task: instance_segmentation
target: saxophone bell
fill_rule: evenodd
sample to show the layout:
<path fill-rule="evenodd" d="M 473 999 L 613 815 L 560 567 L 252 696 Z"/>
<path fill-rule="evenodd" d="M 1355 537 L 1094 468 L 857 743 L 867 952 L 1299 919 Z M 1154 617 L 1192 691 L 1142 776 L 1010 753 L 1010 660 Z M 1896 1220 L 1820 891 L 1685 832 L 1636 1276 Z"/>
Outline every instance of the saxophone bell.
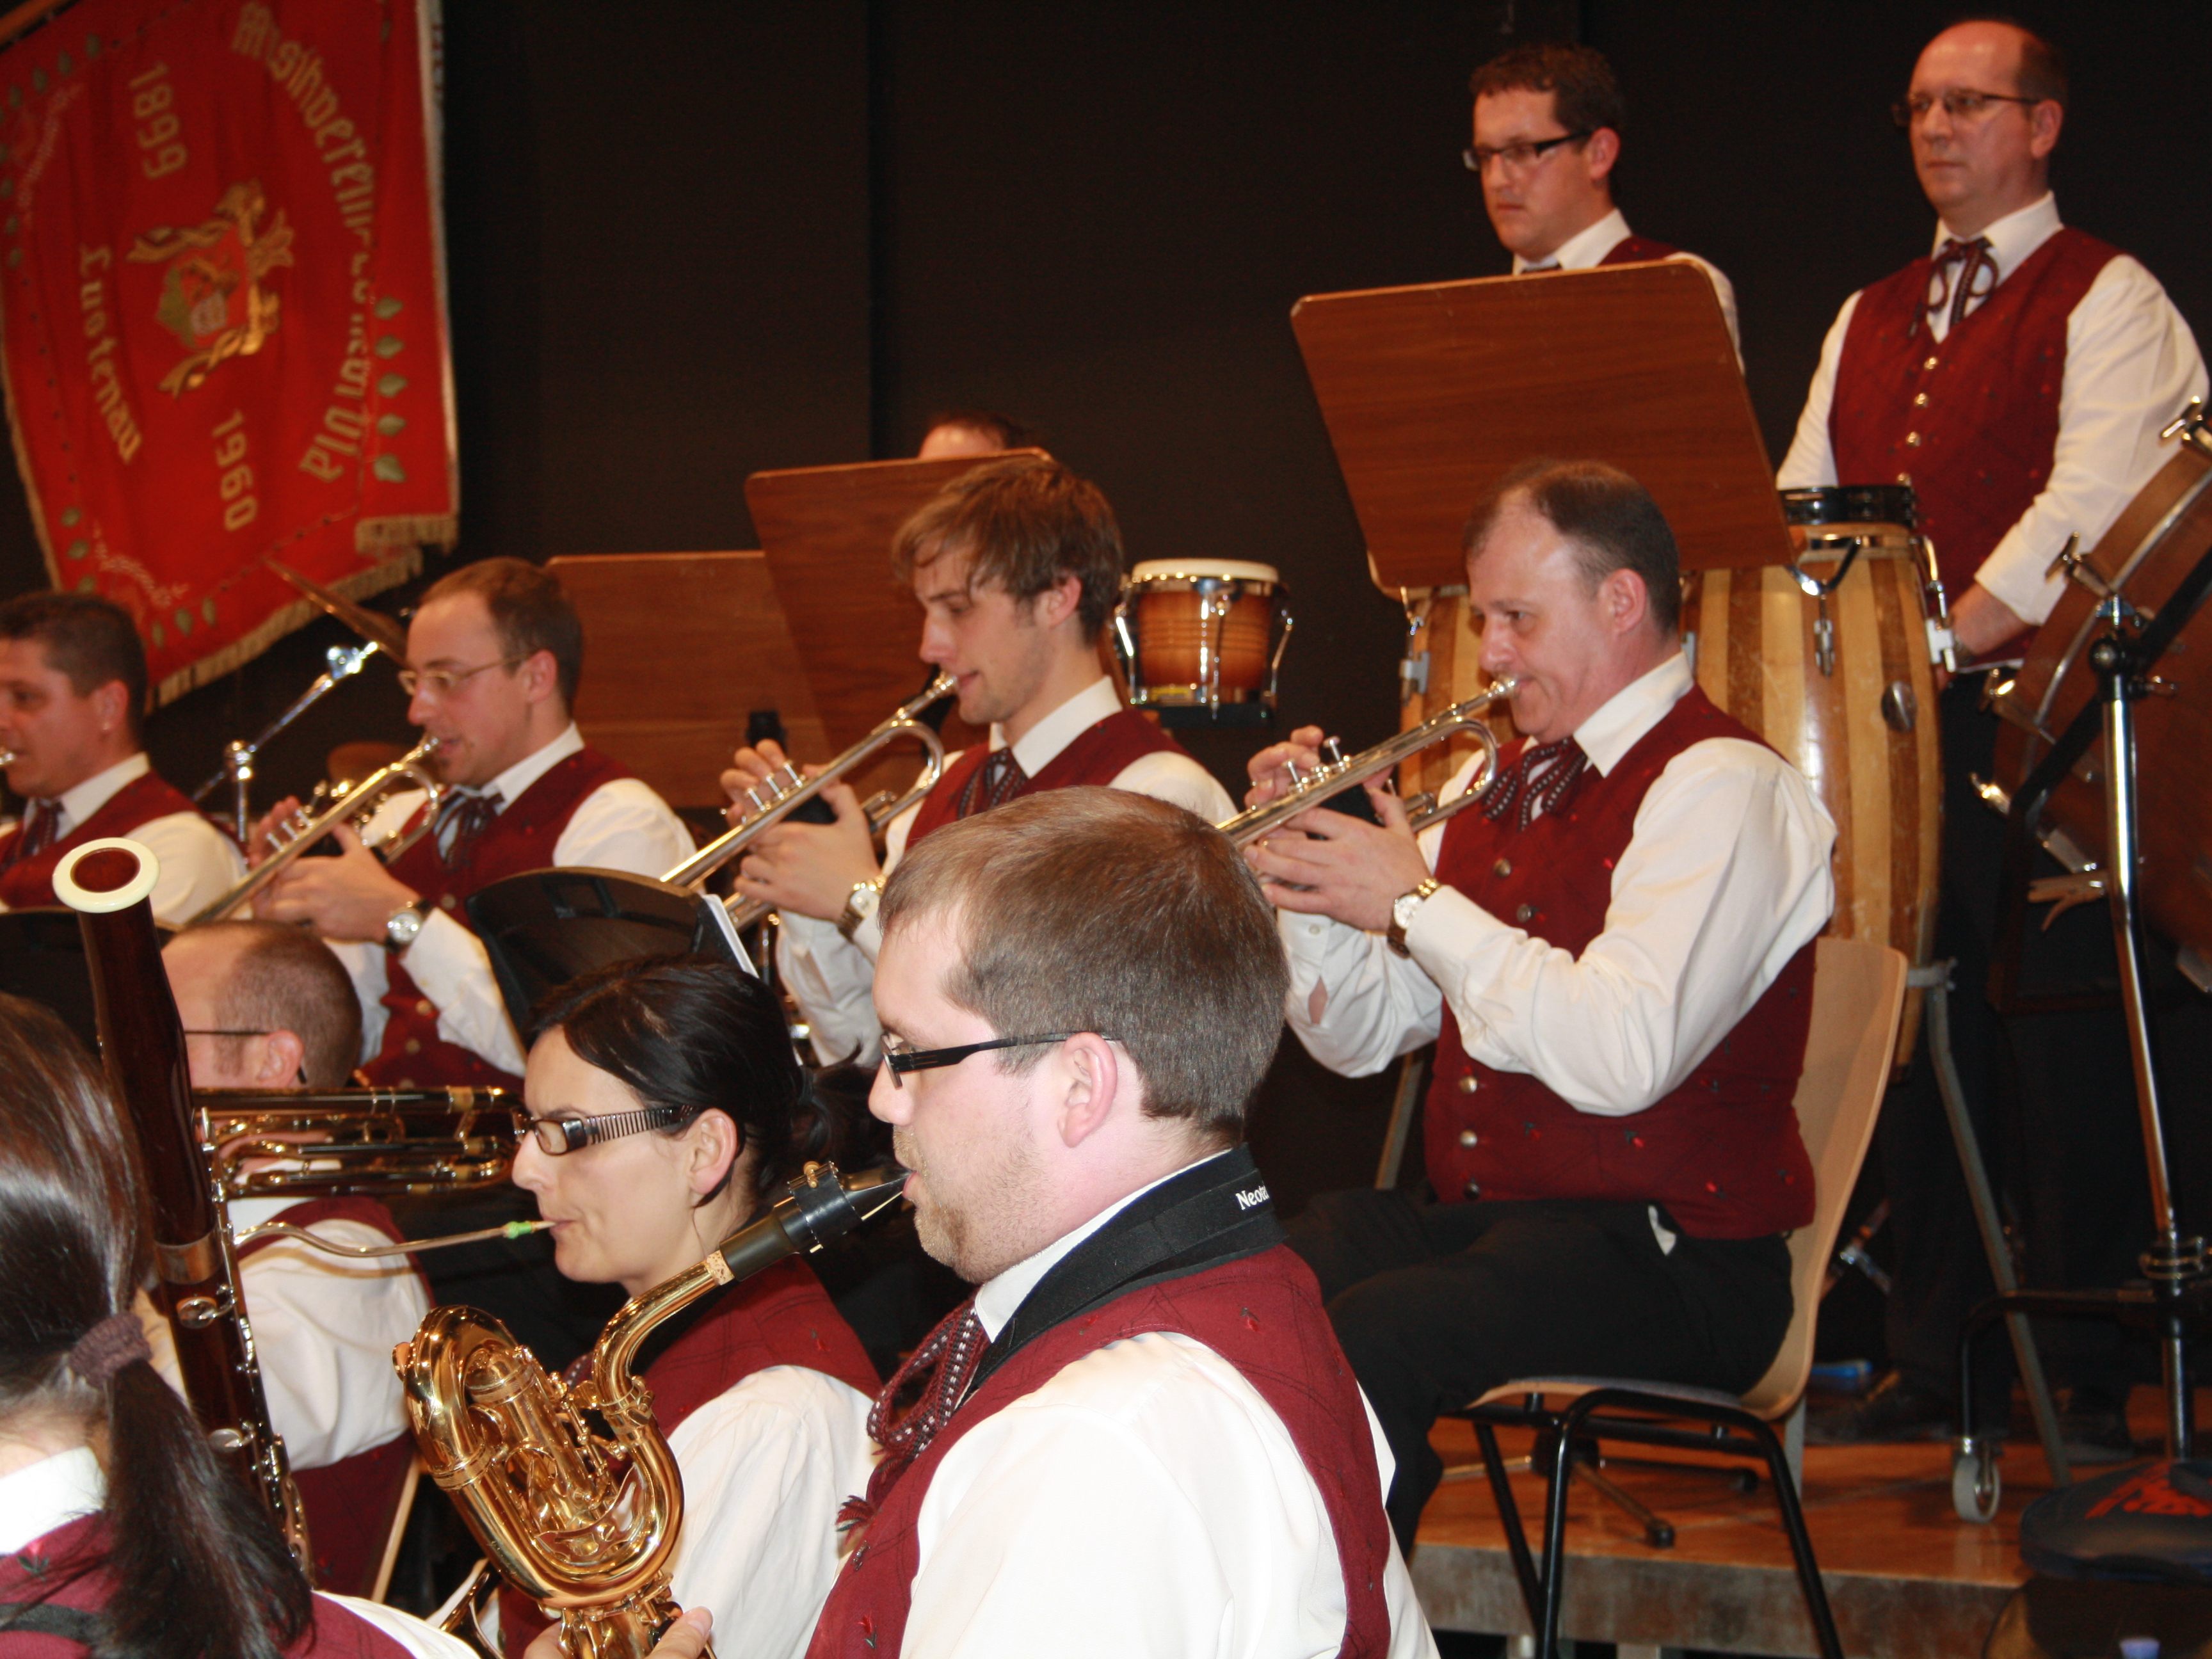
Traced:
<path fill-rule="evenodd" d="M 748 1277 L 791 1255 L 814 1251 L 889 1206 L 904 1185 L 904 1171 L 870 1171 L 844 1178 L 832 1164 L 810 1164 L 781 1199 L 695 1266 L 630 1300 L 608 1323 L 592 1352 L 590 1379 L 572 1387 L 550 1374 L 495 1317 L 461 1305 L 436 1308 L 394 1355 L 422 1459 L 432 1479 L 447 1492 L 498 1574 L 560 1620 L 563 1651 L 574 1659 L 643 1659 L 679 1611 L 669 1592 L 671 1565 L 684 1512 L 682 1476 L 653 1417 L 652 1391 L 632 1369 L 640 1347 L 655 1328 L 719 1287 Z"/>

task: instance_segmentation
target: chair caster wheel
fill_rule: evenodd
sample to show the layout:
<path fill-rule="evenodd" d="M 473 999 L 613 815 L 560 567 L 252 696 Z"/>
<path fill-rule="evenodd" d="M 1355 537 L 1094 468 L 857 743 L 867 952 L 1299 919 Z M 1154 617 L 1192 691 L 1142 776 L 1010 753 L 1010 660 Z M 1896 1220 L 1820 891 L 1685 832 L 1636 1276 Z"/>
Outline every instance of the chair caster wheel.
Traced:
<path fill-rule="evenodd" d="M 1955 1513 L 1963 1521 L 1982 1525 L 1993 1521 L 2000 1505 L 2002 1495 L 2001 1475 L 1994 1448 L 1966 1442 L 1954 1448 L 1952 1476 L 1952 1498 Z"/>

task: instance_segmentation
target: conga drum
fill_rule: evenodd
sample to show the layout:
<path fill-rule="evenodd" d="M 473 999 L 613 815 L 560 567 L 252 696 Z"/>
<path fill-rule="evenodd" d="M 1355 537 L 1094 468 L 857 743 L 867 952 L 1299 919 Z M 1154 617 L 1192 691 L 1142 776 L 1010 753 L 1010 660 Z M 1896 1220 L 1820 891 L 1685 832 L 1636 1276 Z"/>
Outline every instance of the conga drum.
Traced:
<path fill-rule="evenodd" d="M 1139 708 L 1249 709 L 1255 715 L 1273 713 L 1280 659 L 1292 623 L 1278 570 L 1264 564 L 1224 560 L 1160 560 L 1140 562 L 1132 569 L 1113 619 L 1112 641 L 1128 685 L 1128 702 Z"/>
<path fill-rule="evenodd" d="M 2212 990 L 2212 690 L 2198 670 L 2212 659 L 2212 605 L 2200 607 L 2152 672 L 2172 690 L 2135 703 L 2141 911 L 2148 924 L 2179 946 L 2181 967 L 2203 988 Z M 2147 483 L 2083 562 L 2094 577 L 2147 616 L 2154 614 L 2212 545 L 2212 447 L 2200 417 L 2180 429 L 2185 439 L 2165 466 Z M 2087 651 L 2106 628 L 2094 614 L 2100 600 L 2078 581 L 2070 586 L 2033 637 L 2019 671 L 1993 697 L 2002 725 L 1993 767 L 1996 783 L 2008 799 L 2099 690 Z M 2105 754 L 2101 735 L 2051 795 L 2042 818 L 2044 844 L 2063 862 L 2080 869 L 2106 859 Z"/>
<path fill-rule="evenodd" d="M 1827 931 L 1838 937 L 1881 940 L 1923 964 L 1932 950 L 1942 831 L 1940 728 L 1933 668 L 1948 636 L 1934 627 L 1928 599 L 1932 569 L 1925 541 L 1915 532 L 1911 490 L 1900 485 L 1784 491 L 1795 557 L 1789 565 L 1686 573 L 1682 631 L 1697 681 L 1711 700 L 1784 754 L 1806 775 L 1836 824 L 1836 909 Z M 1895 1060 L 1901 1068 L 1917 1038 L 1919 993 L 1909 996 Z"/>

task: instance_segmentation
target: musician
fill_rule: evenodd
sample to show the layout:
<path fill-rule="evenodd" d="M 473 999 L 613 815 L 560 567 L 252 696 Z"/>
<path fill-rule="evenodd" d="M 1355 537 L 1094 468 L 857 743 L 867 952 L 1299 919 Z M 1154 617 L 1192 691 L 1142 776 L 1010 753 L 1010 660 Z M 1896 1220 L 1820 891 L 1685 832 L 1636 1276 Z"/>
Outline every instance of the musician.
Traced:
<path fill-rule="evenodd" d="M 1369 1074 L 1433 1037 L 1439 1042 L 1425 1117 L 1430 1200 L 1371 1189 L 1322 1197 L 1292 1227 L 1292 1244 L 1317 1272 L 1334 1326 L 1396 1455 L 1389 1512 L 1405 1544 L 1441 1471 L 1426 1435 L 1437 1414 L 1516 1376 L 1621 1373 L 1733 1391 L 1750 1386 L 1770 1363 L 1791 1315 L 1786 1232 L 1813 1218 L 1813 1174 L 1790 1108 L 1809 1023 L 1814 939 L 1831 912 L 1832 828 L 1802 775 L 1698 690 L 1680 647 L 1676 545 L 1655 502 L 1632 477 L 1601 463 L 1535 463 L 1507 476 L 1476 508 L 1465 535 L 1469 607 L 1480 623 L 1483 669 L 1518 682 L 1512 714 L 1526 738 L 1483 805 L 1415 840 L 1397 798 L 1370 784 L 1378 825 L 1317 810 L 1246 852 L 1279 909 L 1291 961 L 1289 1024 L 1316 1060 L 1342 1074 Z M 1319 731 L 1307 727 L 1254 758 L 1255 805 L 1280 793 L 1285 760 L 1312 761 Z M 1464 790 L 1474 761 L 1445 793 Z"/>
<path fill-rule="evenodd" d="M 198 1659 L 210 1654 L 268 1659 L 279 1653 L 468 1659 L 465 1644 L 393 1609 L 309 1589 L 270 1520 L 233 1471 L 220 1464 L 188 1407 L 158 1376 L 131 1301 L 152 1272 L 137 1150 L 88 1056 L 53 1014 L 24 1000 L 0 998 L 0 1233 L 9 1271 L 0 1274 L 0 1649 L 27 1654 L 126 1651 L 155 1659 Z"/>
<path fill-rule="evenodd" d="M 1500 242 L 1513 254 L 1514 274 L 1666 259 L 1684 259 L 1704 271 L 1712 284 L 1733 341 L 1740 341 L 1733 285 L 1717 268 L 1697 256 L 1633 234 L 1613 198 L 1612 174 L 1620 155 L 1626 105 L 1607 59 L 1593 47 L 1564 43 L 1534 43 L 1517 46 L 1481 65 L 1472 76 L 1474 146 L 1464 152 L 1465 164 L 1480 178 L 1486 210 Z"/>
<path fill-rule="evenodd" d="M 884 1454 L 854 1514 L 859 1540 L 815 1630 L 813 1655 L 1185 1654 L 1434 1653 L 1380 1507 L 1388 1459 L 1328 1327 L 1310 1273 L 1284 1249 L 1265 1186 L 1242 1144 L 1243 1114 L 1279 1041 L 1285 964 L 1264 900 L 1226 840 L 1179 807 L 1114 789 L 1043 793 L 947 828 L 908 855 L 885 890 L 876 997 L 886 1054 L 871 1105 L 891 1127 L 925 1244 L 977 1288 L 893 1379 L 871 1421 Z"/>
<path fill-rule="evenodd" d="M 310 1523 L 319 1584 L 353 1594 L 372 1594 L 415 1452 L 391 1355 L 394 1345 L 412 1336 L 433 1303 L 428 1282 L 404 1256 L 351 1261 L 274 1235 L 240 1246 L 238 1261 L 274 1426 L 285 1440 Z M 360 1014 L 350 979 L 328 947 L 299 927 L 240 919 L 179 932 L 163 949 L 163 962 L 185 1030 L 191 1082 L 195 1089 L 344 1088 L 360 1046 Z M 366 1196 L 294 1200 L 281 1196 L 236 1199 L 228 1206 L 231 1225 L 240 1234 L 270 1220 L 309 1228 L 340 1244 L 380 1246 L 404 1237 L 385 1204 Z M 180 1388 L 168 1323 L 142 1301 L 158 1370 Z"/>
<path fill-rule="evenodd" d="M 537 867 L 582 865 L 657 876 L 694 850 L 688 831 L 657 794 L 611 759 L 586 745 L 570 715 L 584 660 L 581 623 L 555 576 L 521 560 L 498 557 L 460 568 L 427 591 L 408 629 L 408 666 L 399 676 L 411 699 L 408 718 L 440 743 L 432 763 L 453 791 L 434 829 L 387 868 L 344 826 L 332 832 L 340 856 L 297 860 L 257 906 L 264 918 L 309 923 L 340 949 L 363 1004 L 368 1080 L 398 1087 L 471 1084 L 519 1086 L 524 1055 L 464 902 L 492 881 Z M 422 794 L 406 791 L 386 804 L 370 821 L 371 839 L 398 830 L 423 810 Z"/>
<path fill-rule="evenodd" d="M 556 1264 L 573 1279 L 619 1284 L 634 1297 L 690 1267 L 760 1212 L 810 1161 L 830 1159 L 848 1169 L 876 1162 L 878 1134 L 863 1107 L 864 1075 L 807 1074 L 795 1060 L 778 1000 L 750 974 L 699 957 L 621 963 L 566 986 L 546 1004 L 526 1071 L 527 1109 L 537 1127 L 519 1145 L 514 1176 L 553 1223 Z M 648 1337 L 639 1369 L 683 1477 L 685 1511 L 672 1581 L 678 1601 L 708 1606 L 723 1629 L 743 1632 L 745 1652 L 801 1654 L 838 1565 L 837 1505 L 866 1480 L 872 1456 L 866 1418 L 879 1378 L 804 1260 L 795 1257 L 696 1304 Z M 545 1622 L 528 1601 L 510 1591 L 501 1599 L 505 1646 L 513 1654 Z"/>
<path fill-rule="evenodd" d="M 1939 219 L 1931 255 L 1849 297 L 1827 335 L 1792 447 L 1778 477 L 1782 487 L 1903 482 L 1916 490 L 1920 525 L 1936 547 L 1962 651 L 1985 659 L 2014 654 L 2055 605 L 2064 582 L 2046 574 L 2070 536 L 2087 552 L 2166 456 L 2158 433 L 2208 381 L 2194 337 L 2155 279 L 2126 253 L 2062 222 L 2047 178 L 2069 103 L 2065 64 L 2051 44 L 2013 23 L 1975 21 L 1942 31 L 1922 52 L 1898 116 L 1906 124 L 1919 184 Z M 1885 1107 L 1879 1128 L 1896 1258 L 1887 1325 L 1893 1371 L 1853 1414 L 1818 1427 L 1844 1438 L 1941 1431 L 1952 1406 L 1958 1332 L 1968 1310 L 1991 1289 L 1939 1098 L 1923 1059 L 1913 1080 Z M 2002 823 L 1972 792 L 1970 776 L 1990 775 L 1996 719 L 1979 708 L 1978 684 L 1958 684 L 1943 696 L 1944 878 L 1936 954 L 1957 960 L 1954 1046 L 1968 1102 L 1981 1108 L 1990 1095 L 1995 1027 L 1984 1001 L 1995 919 Z M 2032 1094 L 2069 1057 L 2093 1052 L 2111 1069 L 2126 1066 L 2124 1046 L 2082 1042 L 2077 1031 L 2039 1058 L 2021 1048 L 2020 1085 Z M 2116 1218 L 2140 1203 L 2140 1176 L 2122 1170 L 2093 1177 L 2124 1210 L 2087 1231 L 2124 1243 L 2112 1270 L 2125 1277 L 2140 1240 Z M 2131 1125 L 2084 1135 L 2065 1182 L 2078 1186 L 2136 1140 Z M 2104 1436 L 2126 1447 L 2124 1424 L 2107 1401 Z M 2032 1028 L 2014 1024 L 2013 1042 L 2044 1044 Z"/>
<path fill-rule="evenodd" d="M 884 879 L 910 848 L 948 823 L 1039 790 L 1099 783 L 1168 799 L 1216 823 L 1232 811 L 1226 792 L 1172 739 L 1121 702 L 1098 659 L 1098 638 L 1119 598 L 1125 556 L 1112 509 L 1097 487 L 1053 459 L 1022 457 L 980 465 L 945 486 L 897 532 L 892 566 L 924 611 L 921 659 L 957 680 L 961 719 L 989 731 L 989 742 L 952 757 L 931 793 L 888 826 L 879 861 L 854 792 L 841 783 L 823 792 L 838 816 L 834 825 L 785 822 L 756 842 L 736 878 L 740 893 L 775 904 L 784 917 L 780 959 L 786 985 L 811 1023 L 817 1053 L 824 1061 L 873 1056 L 878 1035 L 868 999 L 881 934 L 872 919 Z M 740 750 L 722 783 L 735 801 L 785 759 L 775 744 Z"/>
<path fill-rule="evenodd" d="M 1012 418 L 987 410 L 962 409 L 943 411 L 932 417 L 915 458 L 927 459 L 995 453 L 1034 444 L 1034 436 Z"/>
<path fill-rule="evenodd" d="M 85 593 L 39 592 L 0 603 L 0 750 L 14 751 L 5 773 L 8 788 L 29 802 L 22 820 L 0 831 L 0 909 L 55 906 L 52 874 L 67 852 L 94 838 L 129 836 L 154 850 L 162 866 L 152 901 L 157 921 L 178 926 L 232 886 L 244 872 L 236 847 L 185 798 L 154 772 L 141 742 L 149 681 L 143 648 L 128 613 L 108 599 Z"/>

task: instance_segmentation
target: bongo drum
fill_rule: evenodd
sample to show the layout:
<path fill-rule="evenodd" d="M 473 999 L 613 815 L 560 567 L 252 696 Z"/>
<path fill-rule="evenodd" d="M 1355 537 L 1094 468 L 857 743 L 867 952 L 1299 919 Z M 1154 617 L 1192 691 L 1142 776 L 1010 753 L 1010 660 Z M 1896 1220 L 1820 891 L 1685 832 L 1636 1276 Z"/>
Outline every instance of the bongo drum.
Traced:
<path fill-rule="evenodd" d="M 1225 707 L 1249 708 L 1255 716 L 1273 713 L 1282 653 L 1292 624 L 1278 570 L 1262 564 L 1223 560 L 1162 560 L 1140 562 L 1131 572 L 1113 620 L 1113 641 L 1128 684 L 1130 705 L 1142 708 L 1202 708 L 1217 714 Z"/>

